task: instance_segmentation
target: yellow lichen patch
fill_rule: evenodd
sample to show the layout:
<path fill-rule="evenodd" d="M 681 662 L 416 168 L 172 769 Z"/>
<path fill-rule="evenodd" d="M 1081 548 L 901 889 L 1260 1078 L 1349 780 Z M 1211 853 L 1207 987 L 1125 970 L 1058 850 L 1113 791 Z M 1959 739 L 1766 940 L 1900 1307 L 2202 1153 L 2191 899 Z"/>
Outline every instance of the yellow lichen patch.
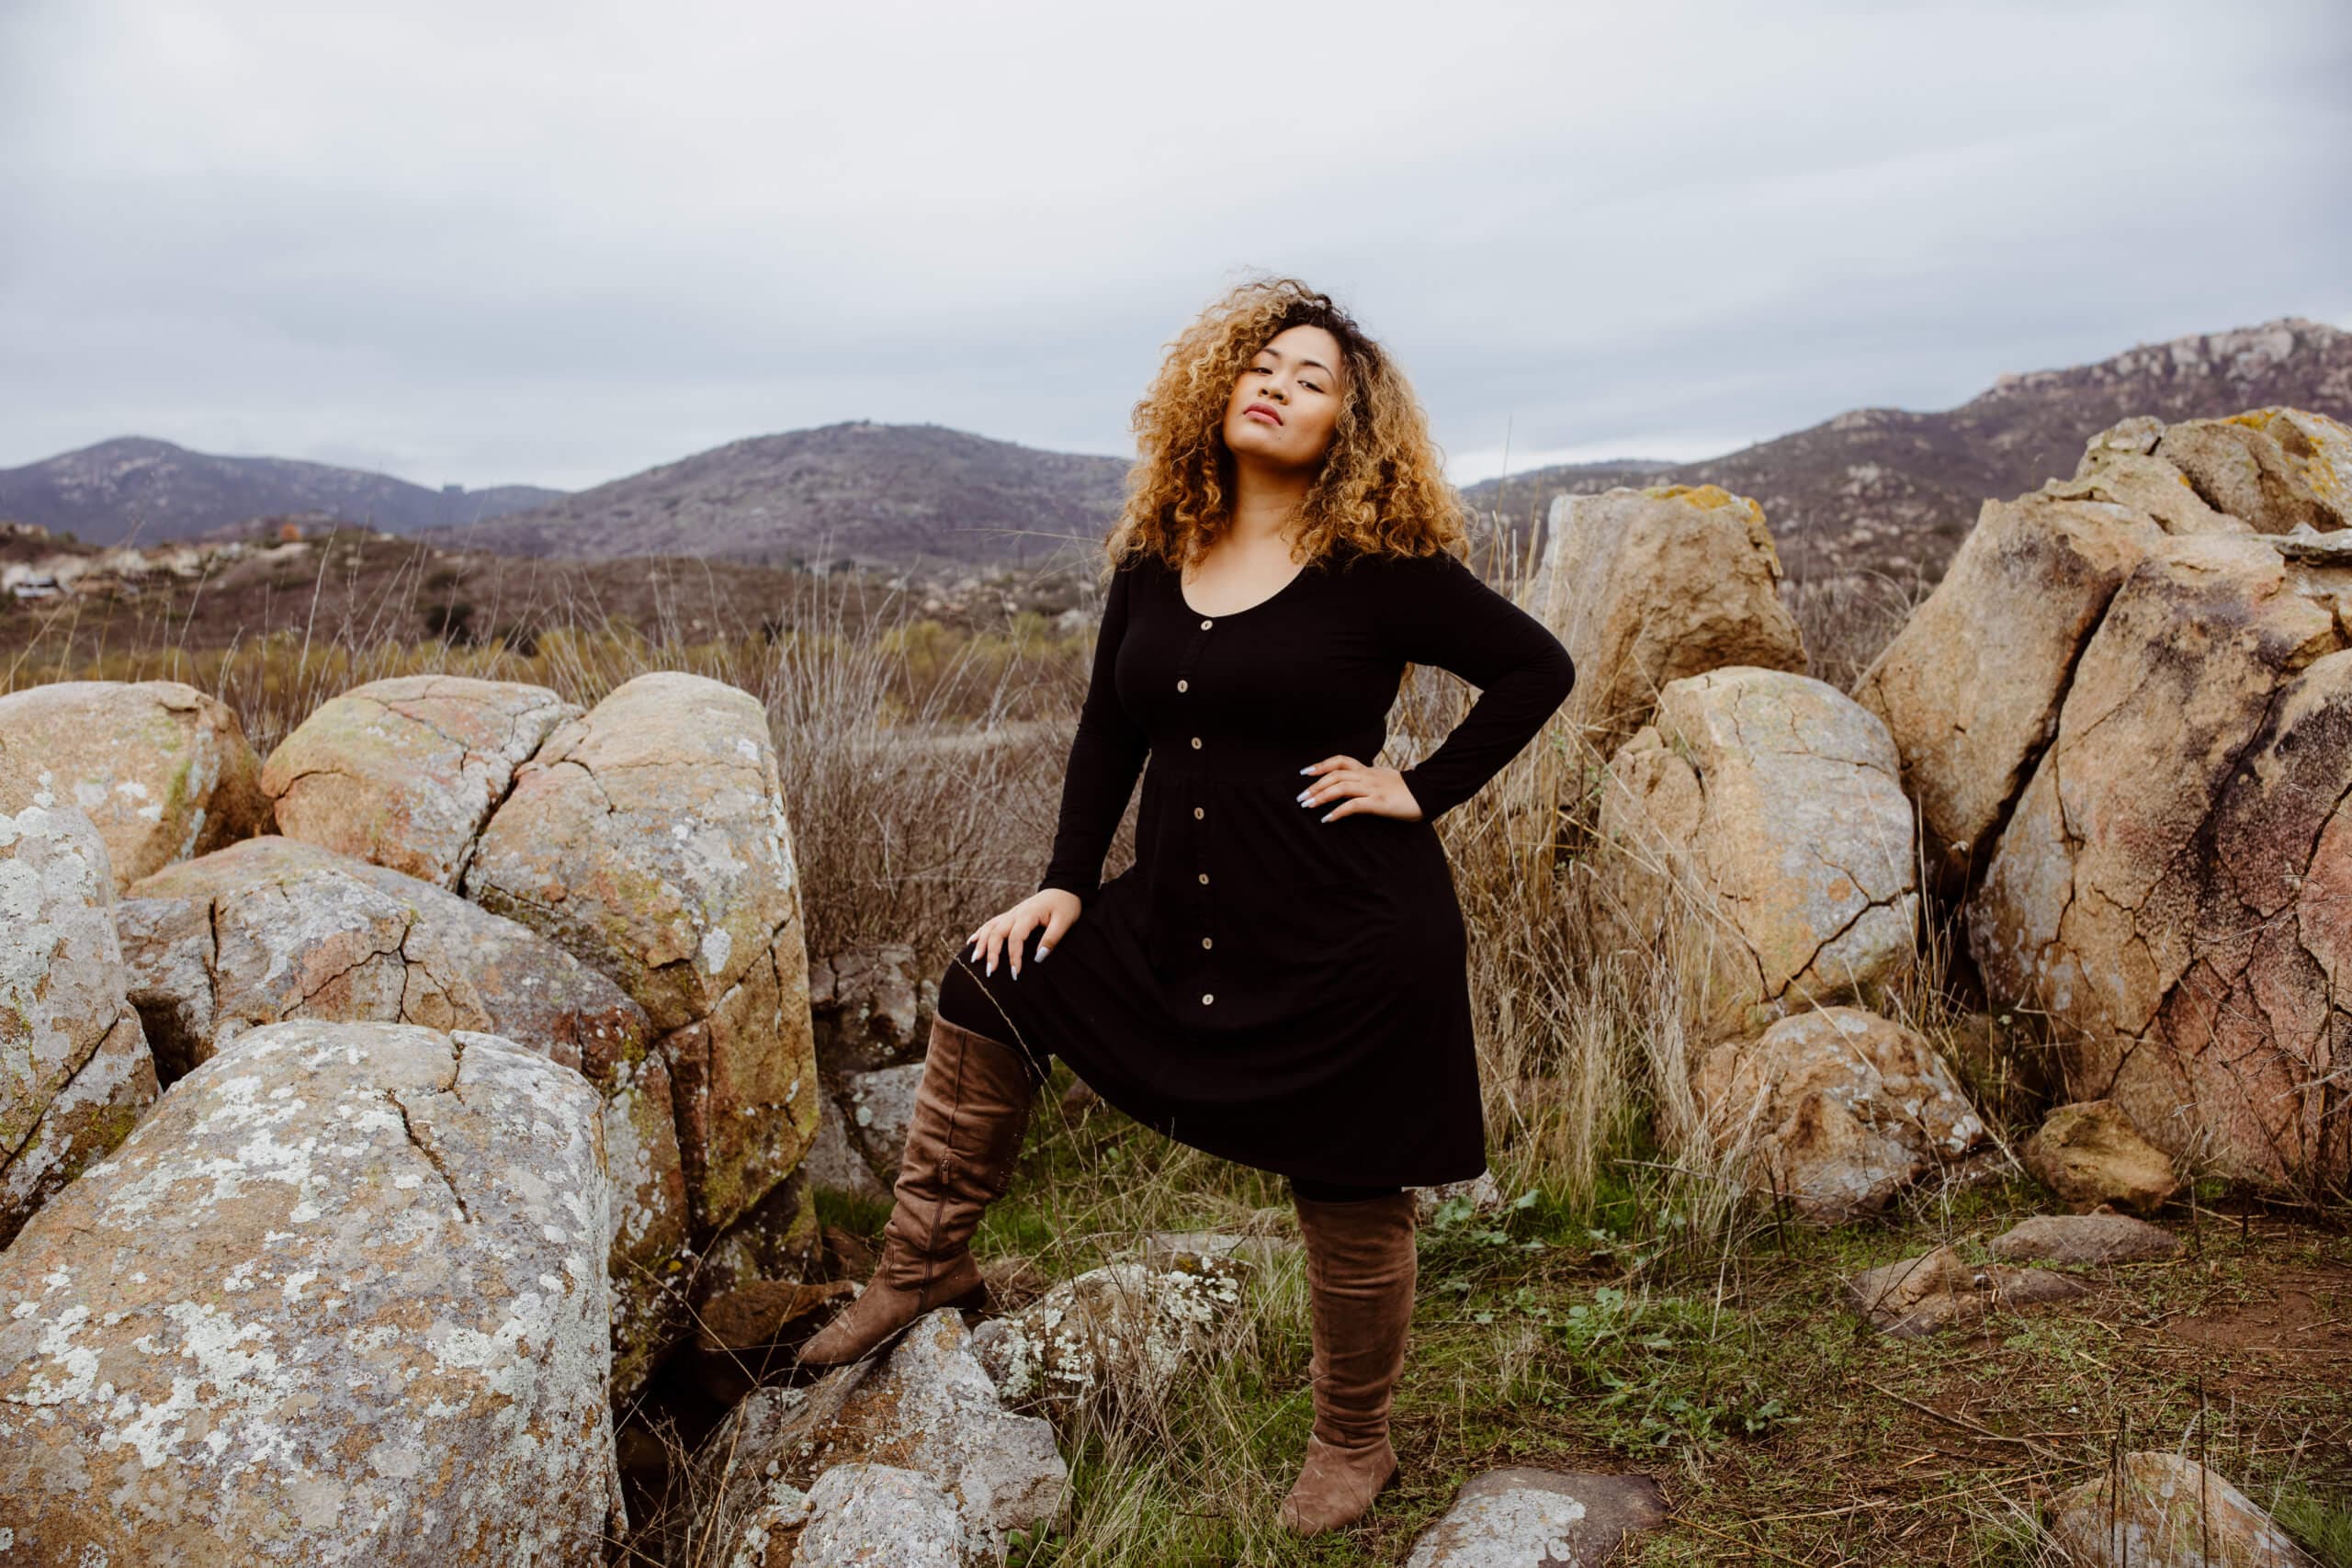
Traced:
<path fill-rule="evenodd" d="M 2264 429 L 2282 410 L 2274 406 L 2247 411 L 2227 417 L 2224 422 L 2260 431 Z"/>

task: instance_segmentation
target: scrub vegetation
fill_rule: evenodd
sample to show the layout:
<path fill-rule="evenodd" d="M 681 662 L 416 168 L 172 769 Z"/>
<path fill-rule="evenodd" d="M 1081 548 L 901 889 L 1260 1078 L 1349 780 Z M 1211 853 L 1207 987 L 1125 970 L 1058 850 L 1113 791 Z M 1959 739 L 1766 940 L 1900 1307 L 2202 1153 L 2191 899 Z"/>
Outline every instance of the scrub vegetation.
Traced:
<path fill-rule="evenodd" d="M 1358 1528 L 1302 1542 L 1273 1524 L 1310 1426 L 1306 1284 L 1294 1251 L 1253 1273 L 1238 1344 L 1166 1403 L 1071 1435 L 1072 1495 L 1057 1527 L 1011 1550 L 1017 1566 L 1396 1563 L 1468 1477 L 1499 1465 L 1644 1472 L 1663 1483 L 1672 1518 L 1620 1559 L 1633 1563 L 2044 1563 L 2038 1510 L 2126 1449 L 2179 1449 L 2232 1478 L 2331 1568 L 2352 1568 L 2352 1218 L 2237 1190 L 2209 1175 L 2157 1218 L 2186 1244 L 2174 1260 L 2082 1270 L 2089 1294 L 1921 1340 L 1881 1338 L 1843 1304 L 1847 1276 L 1948 1241 L 1971 1259 L 2012 1222 L 2052 1204 L 2009 1155 L 2041 1107 L 1998 1078 L 1966 1036 L 1977 1010 L 1941 928 L 1924 931 L 1919 975 L 1881 1008 L 1922 1030 L 1961 1066 L 1998 1145 L 1967 1183 L 1923 1184 L 1884 1215 L 1824 1229 L 1740 1190 L 1732 1155 L 1690 1142 L 1690 983 L 1703 953 L 1608 951 L 1574 896 L 1598 801 L 1600 762 L 1556 726 L 1442 825 L 1468 922 L 1498 1213 L 1452 1203 L 1422 1227 L 1418 1314 L 1393 1421 L 1403 1473 Z M 539 682 L 583 705 L 648 668 L 688 669 L 741 685 L 766 703 L 782 761 L 812 953 L 908 941 L 933 974 L 973 925 L 1035 888 L 1085 676 L 1089 639 L 1027 610 L 979 629 L 942 626 L 856 585 L 795 578 L 763 626 L 700 640 L 680 622 L 556 624 L 519 644 L 279 633 L 232 648 L 191 651 L 163 634 L 0 654 L 7 686 L 83 676 L 187 679 L 228 700 L 265 752 L 318 703 L 363 680 L 438 669 Z M 984 1263 L 1023 1259 L 1037 1280 L 1067 1278 L 1163 1229 L 1292 1234 L 1281 1181 L 1169 1144 L 1105 1108 L 1062 1101 L 1066 1068 L 1035 1118 L 1012 1196 L 990 1211 L 975 1246 Z M 1792 588 L 1818 674 L 1846 686 L 1908 605 L 1899 590 Z M 1443 672 L 1416 669 L 1392 722 L 1391 762 L 1433 745 L 1472 697 Z M 696 1562 L 678 1518 L 640 1517 L 628 1561 Z M 824 1220 L 876 1238 L 884 1208 L 821 1197 Z M 1517 563 L 1480 563 L 1506 589 Z M 1124 831 L 1106 871 L 1133 852 Z"/>

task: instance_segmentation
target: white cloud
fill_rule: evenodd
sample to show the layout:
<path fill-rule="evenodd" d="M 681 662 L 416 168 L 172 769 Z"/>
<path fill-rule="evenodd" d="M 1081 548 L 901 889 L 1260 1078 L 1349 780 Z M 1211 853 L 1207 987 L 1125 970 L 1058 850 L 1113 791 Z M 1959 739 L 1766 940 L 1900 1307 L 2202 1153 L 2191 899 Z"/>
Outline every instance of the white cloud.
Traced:
<path fill-rule="evenodd" d="M 2346 22 L 2333 0 L 2272 8 L 2259 27 L 2205 6 L 1428 6 L 1298 0 L 1278 6 L 492 5 L 435 0 L 369 9 L 246 0 L 21 0 L 0 15 L 0 189 L 13 235 L 0 260 L 0 464 L 133 430 L 217 450 L 372 454 L 422 481 L 588 483 L 733 437 L 853 417 L 935 422 L 1047 447 L 1124 452 L 1126 413 L 1167 337 L 1245 265 L 1295 270 L 1343 296 L 1411 370 L 1458 469 L 1511 433 L 1528 450 L 1648 454 L 1707 432 L 1777 433 L 1860 402 L 1948 406 L 2005 370 L 2095 357 L 2136 341 L 2298 312 L 2347 320 L 2346 204 L 2314 200 L 2311 149 L 2346 146 Z"/>

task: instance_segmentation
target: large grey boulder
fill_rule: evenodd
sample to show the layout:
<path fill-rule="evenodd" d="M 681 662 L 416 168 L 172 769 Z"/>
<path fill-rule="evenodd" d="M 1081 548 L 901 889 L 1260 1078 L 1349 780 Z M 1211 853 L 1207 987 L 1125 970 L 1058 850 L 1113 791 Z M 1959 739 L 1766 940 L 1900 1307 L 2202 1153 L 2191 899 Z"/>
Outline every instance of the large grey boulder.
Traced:
<path fill-rule="evenodd" d="M 955 1501 L 929 1475 L 896 1466 L 854 1461 L 830 1467 L 806 1493 L 781 1483 L 741 1526 L 726 1568 L 978 1568 L 997 1557 L 971 1537 Z"/>
<path fill-rule="evenodd" d="M 504 799 L 516 773 L 558 726 L 582 711 L 543 687 L 447 675 L 399 677 L 357 686 L 316 710 L 273 751 L 259 777 L 279 833 L 448 887 L 456 885 L 493 808 Z"/>
<path fill-rule="evenodd" d="M 106 845 L 88 818 L 45 790 L 24 795 L 0 781 L 0 1247 L 5 1247 L 30 1214 L 87 1166 L 118 1145 L 158 1093 L 156 1077 L 138 1017 L 125 998 L 126 979 L 113 919 L 114 886 Z"/>
<path fill-rule="evenodd" d="M 622 987 L 650 1016 L 673 1087 L 691 1214 L 697 1241 L 720 1231 L 790 1175 L 816 1134 L 820 1097 L 809 1014 L 808 969 L 795 859 L 766 715 L 751 694 L 707 678 L 663 671 L 631 679 L 582 717 L 564 723 L 517 772 L 512 791 L 483 832 L 463 882 L 466 896 L 542 933 Z"/>
<path fill-rule="evenodd" d="M 248 1032 L 178 1082 L 118 1151 L 50 1201 L 0 1259 L 0 1485 L 15 1550 L 26 1562 L 220 1564 L 598 1564 L 619 1506 L 609 1402 L 607 1212 L 599 1095 L 577 1072 L 497 1037 L 403 1026 L 302 1021 Z"/>
<path fill-rule="evenodd" d="M 266 835 L 171 867 L 134 886 L 118 910 L 131 991 L 175 1077 L 253 1030 L 291 1019 L 412 1024 L 498 1034 L 582 1073 L 602 1092 L 607 1168 L 615 1188 L 611 1259 L 616 1292 L 616 1387 L 626 1398 L 684 1330 L 684 1303 L 669 1279 L 687 1235 L 684 1188 L 667 1067 L 653 1047 L 645 1013 L 615 985 L 537 933 L 422 880 L 281 837 Z"/>
<path fill-rule="evenodd" d="M 1160 1266 L 1138 1259 L 1105 1265 L 1057 1284 L 1019 1311 L 985 1322 L 973 1335 L 977 1356 L 1009 1406 L 1071 1416 L 1108 1398 L 1128 1406 L 1153 1407 L 1219 1349 L 1238 1318 L 1247 1265 L 1236 1250 L 1222 1255 L 1180 1254 Z"/>
<path fill-rule="evenodd" d="M 1823 681 L 1779 671 L 1735 666 L 1673 682 L 1661 692 L 1654 722 L 1621 747 L 1610 761 L 1598 823 L 1608 852 L 1592 856 L 1600 916 L 1623 944 L 1647 953 L 1664 944 L 1693 943 L 1691 968 L 1707 981 L 1701 1010 L 1714 1038 L 1743 1032 L 1809 1007 L 1864 999 L 1907 972 L 1915 961 L 1917 907 L 1911 807 L 1902 789 L 1895 752 L 1883 723 Z"/>
<path fill-rule="evenodd" d="M 256 831 L 267 814 L 256 783 L 259 765 L 234 714 L 219 701 L 178 682 L 66 682 L 33 687 L 0 697 L 0 784 L 12 780 L 21 793 L 45 790 L 89 817 L 106 841 L 118 891 L 175 860 L 206 852 Z"/>

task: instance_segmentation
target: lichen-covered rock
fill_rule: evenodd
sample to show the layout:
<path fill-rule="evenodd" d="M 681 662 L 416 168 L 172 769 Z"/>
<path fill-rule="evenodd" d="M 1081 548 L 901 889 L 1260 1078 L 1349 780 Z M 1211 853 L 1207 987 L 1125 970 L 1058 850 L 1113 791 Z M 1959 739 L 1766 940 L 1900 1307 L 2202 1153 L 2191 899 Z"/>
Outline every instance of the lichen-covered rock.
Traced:
<path fill-rule="evenodd" d="M 916 1098 L 925 1066 L 920 1062 L 849 1076 L 841 1105 L 845 1132 L 881 1182 L 895 1182 L 913 1116 Z"/>
<path fill-rule="evenodd" d="M 822 1242 L 815 1199 L 815 1184 L 802 1168 L 774 1188 L 707 1245 L 693 1282 L 692 1298 L 698 1303 L 757 1281 L 798 1280 L 808 1277 L 821 1252 Z"/>
<path fill-rule="evenodd" d="M 2073 1098 L 2115 1100 L 2151 1141 L 2170 1153 L 2208 1155 L 2224 1173 L 2262 1181 L 2327 1186 L 2352 1178 L 2352 1120 L 2331 1111 L 2352 1023 L 2352 920 L 2338 888 L 2352 888 L 2352 816 L 2340 782 L 2352 771 L 2352 657 L 2341 616 L 2352 608 L 2352 569 L 2292 567 L 2261 536 L 2211 535 L 2175 541 L 2142 564 L 2115 595 L 2075 666 L 2053 738 L 2020 798 L 1967 913 L 1969 950 L 1994 997 L 2051 1016 Z"/>
<path fill-rule="evenodd" d="M 1939 1246 L 1925 1254 L 1863 1271 L 1848 1283 L 1849 1303 L 1871 1327 L 1898 1338 L 1914 1337 L 1976 1322 L 1994 1313 L 2030 1304 L 2072 1299 L 2086 1294 L 2086 1287 L 2072 1278 L 2051 1270 L 2018 1268 L 2001 1264 L 1970 1266 L 1950 1246 Z"/>
<path fill-rule="evenodd" d="M 1776 592 L 1782 570 L 1758 503 L 1714 487 L 1673 485 L 1558 497 L 1550 507 L 1544 562 L 1530 589 L 1530 609 L 1561 637 L 1579 674 L 1566 711 L 1603 756 L 1650 720 L 1661 691 L 1671 682 L 1718 668 L 1746 666 L 1804 672 L 1807 664 L 1799 630 Z"/>
<path fill-rule="evenodd" d="M 2084 1101 L 2055 1108 L 2025 1144 L 2022 1152 L 2027 1169 L 2078 1213 L 2114 1203 L 2149 1213 L 2161 1207 L 2178 1188 L 2179 1181 L 2170 1156 L 2141 1135 L 2130 1115 L 2113 1101 Z"/>
<path fill-rule="evenodd" d="M 85 815 L 42 790 L 26 794 L 0 780 L 0 1246 L 5 1247 L 30 1214 L 81 1171 L 119 1143 L 159 1091 L 138 1017 L 126 1000 L 124 970 L 112 916 L 114 888 L 106 844 Z"/>
<path fill-rule="evenodd" d="M 915 1471 L 886 1465 L 852 1462 L 831 1467 L 804 1493 L 780 1483 L 741 1528 L 727 1568 L 976 1568 L 996 1558 L 970 1537 L 954 1500 L 929 1477 Z"/>
<path fill-rule="evenodd" d="M 882 943 L 809 960 L 809 999 L 817 1057 L 823 1071 L 837 1077 L 920 1061 L 925 1049 L 924 1019 L 935 1009 L 937 980 L 917 970 L 915 950 L 908 943 Z"/>
<path fill-rule="evenodd" d="M 1782 671 L 1733 667 L 1671 682 L 1660 695 L 1657 718 L 1611 758 L 1599 823 L 1611 852 L 1595 856 L 1601 913 L 1626 944 L 1647 952 L 1670 942 L 1696 942 L 1708 985 L 1702 1010 L 1717 1035 L 1741 1032 L 1804 1008 L 1861 998 L 1907 971 L 1915 959 L 1917 910 L 1911 807 L 1901 788 L 1894 750 L 1882 722 L 1824 682 Z"/>
<path fill-rule="evenodd" d="M 45 790 L 88 815 L 106 842 L 118 892 L 175 860 L 200 853 L 256 831 L 267 815 L 257 784 L 258 763 L 235 716 L 226 705 L 179 682 L 69 682 L 34 687 L 0 697 L 0 781 L 14 780 L 19 793 Z"/>
<path fill-rule="evenodd" d="M 815 1187 L 879 1201 L 889 1198 L 891 1190 L 877 1179 L 863 1153 L 851 1141 L 844 1113 L 829 1099 L 820 1105 L 820 1126 L 799 1167 Z"/>
<path fill-rule="evenodd" d="M 2165 428 L 2152 454 L 2177 469 L 2203 501 L 2263 534 L 2283 535 L 2302 527 L 2324 533 L 2352 526 L 2352 429 L 2324 414 L 2286 407 L 2265 407 L 2224 418 L 2186 421 Z"/>
<path fill-rule="evenodd" d="M 1449 1510 L 1416 1540 L 1406 1568 L 1597 1568 L 1612 1558 L 1627 1534 L 1659 1527 L 1668 1517 L 1663 1493 L 1655 1480 L 1642 1475 L 1555 1472 L 1518 1466 L 1484 1472 L 1464 1484 Z"/>
<path fill-rule="evenodd" d="M 16 1554 L 30 1562 L 597 1564 L 619 1505 L 608 1393 L 607 1203 L 598 1096 L 579 1074 L 506 1040 L 406 1026 L 295 1021 L 251 1032 L 181 1080 L 115 1154 L 50 1201 L 0 1260 L 0 1489 Z"/>
<path fill-rule="evenodd" d="M 1881 1209 L 1902 1189 L 1937 1164 L 1961 1158 L 1987 1133 L 1948 1065 L 1917 1031 L 1860 1009 L 1832 1007 L 1780 1020 L 1755 1040 L 1720 1044 L 1702 1057 L 1692 1077 L 1709 1136 L 1724 1150 L 1746 1150 L 1748 1179 L 1759 1190 L 1786 1197 L 1801 1215 L 1833 1223 Z"/>
<path fill-rule="evenodd" d="M 685 1307 L 670 1269 L 686 1238 L 684 1189 L 666 1064 L 652 1052 L 646 1016 L 616 986 L 540 936 L 426 882 L 282 837 L 265 836 L 168 868 L 136 885 L 117 909 L 132 996 L 175 1078 L 253 1029 L 290 1019 L 410 1023 L 499 1034 L 583 1073 L 604 1094 L 607 1168 L 613 1180 L 616 1382 L 626 1398 L 683 1330 Z"/>
<path fill-rule="evenodd" d="M 2030 1216 L 1986 1245 L 1993 1257 L 2014 1262 L 2041 1261 L 2066 1264 L 2099 1264 L 2165 1259 L 2177 1255 L 2181 1246 L 2177 1236 L 2160 1227 L 2129 1215 L 2108 1213 Z"/>
<path fill-rule="evenodd" d="M 481 837 L 463 884 L 469 897 L 540 931 L 621 985 L 652 1017 L 676 1097 L 689 1201 L 698 1238 L 714 1235 L 790 1173 L 815 1135 L 819 1112 L 799 891 L 766 715 L 750 694 L 706 678 L 660 671 L 628 681 L 589 713 L 559 728 L 518 775 Z"/>
<path fill-rule="evenodd" d="M 398 677 L 361 685 L 322 705 L 279 745 L 262 770 L 260 786 L 272 804 L 278 833 L 448 887 L 455 886 L 470 859 L 477 837 L 511 786 L 515 773 L 559 725 L 582 712 L 543 687 L 445 675 Z"/>
<path fill-rule="evenodd" d="M 2107 1472 L 2062 1495 L 2052 1506 L 2049 1534 L 2068 1562 L 2085 1568 L 2318 1568 L 2317 1562 L 2295 1544 L 2268 1515 L 2226 1479 L 2180 1454 L 2132 1451 L 2111 1462 Z"/>
<path fill-rule="evenodd" d="M 941 1309 L 918 1321 L 885 1357 L 838 1369 L 806 1387 L 761 1387 L 737 1406 L 697 1452 L 695 1495 L 705 1501 L 696 1521 L 697 1539 L 710 1539 L 775 1497 L 777 1485 L 808 1490 L 833 1465 L 860 1462 L 910 1469 L 928 1477 L 955 1500 L 966 1529 L 983 1551 L 998 1552 L 1003 1529 L 1034 1528 L 1056 1513 L 1069 1477 L 1047 1421 L 1004 1411 L 994 1385 L 972 1352 L 970 1336 L 954 1309 Z M 713 1556 L 725 1562 L 734 1544 L 719 1540 Z"/>
<path fill-rule="evenodd" d="M 1014 1408 L 1036 1408 L 1065 1418 L 1106 1399 L 1149 1407 L 1216 1350 L 1238 1316 L 1244 1267 L 1237 1253 L 1223 1256 L 1181 1255 L 1164 1269 L 1134 1260 L 1103 1266 L 1056 1285 L 1016 1313 L 989 1321 L 975 1336 L 976 1351 L 1004 1400 Z"/>

